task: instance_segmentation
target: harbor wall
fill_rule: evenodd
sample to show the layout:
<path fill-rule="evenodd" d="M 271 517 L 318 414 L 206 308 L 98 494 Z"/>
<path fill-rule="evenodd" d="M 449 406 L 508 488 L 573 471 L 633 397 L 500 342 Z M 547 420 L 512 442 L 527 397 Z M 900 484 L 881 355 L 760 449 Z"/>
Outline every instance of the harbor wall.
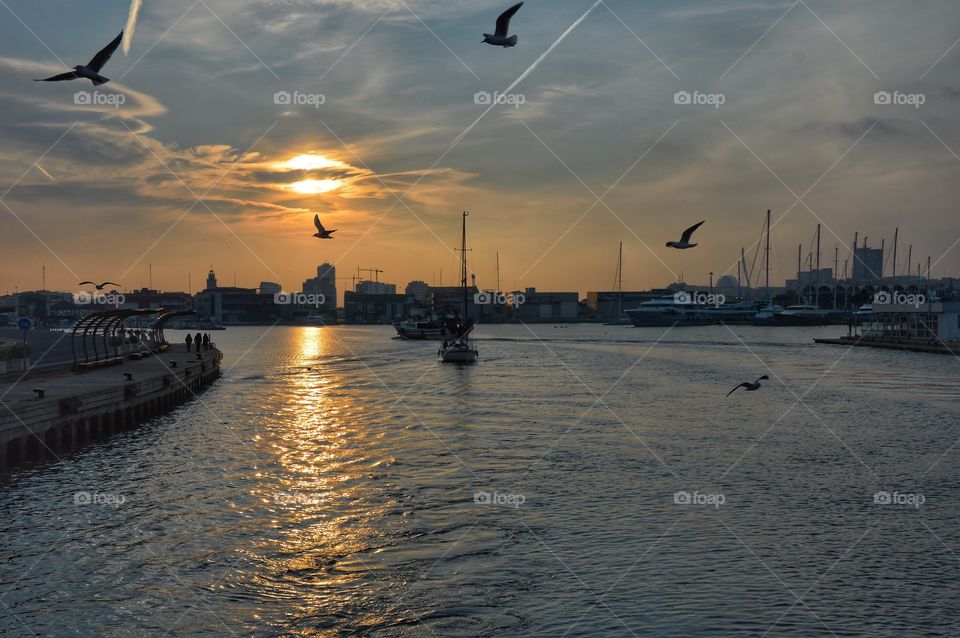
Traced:
<path fill-rule="evenodd" d="M 58 451 L 69 449 L 132 427 L 163 414 L 192 399 L 219 376 L 222 354 L 215 348 L 199 353 L 188 353 L 182 345 L 167 352 L 117 364 L 104 369 L 43 375 L 37 378 L 26 377 L 15 379 L 8 385 L 0 384 L 4 398 L 0 404 L 0 470 L 42 458 L 55 458 Z"/>

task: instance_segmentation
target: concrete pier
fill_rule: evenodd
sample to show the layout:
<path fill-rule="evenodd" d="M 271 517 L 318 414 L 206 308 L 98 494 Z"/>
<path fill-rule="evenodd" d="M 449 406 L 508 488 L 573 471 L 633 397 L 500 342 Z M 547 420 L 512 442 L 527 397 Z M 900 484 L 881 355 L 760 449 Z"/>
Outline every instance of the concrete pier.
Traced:
<path fill-rule="evenodd" d="M 52 457 L 59 451 L 135 426 L 192 399 L 219 376 L 222 353 L 215 348 L 199 352 L 187 352 L 185 345 L 175 345 L 163 352 L 124 360 L 118 364 L 76 372 L 63 370 L 22 374 L 6 373 L 0 379 L 0 469 L 39 458 Z"/>
<path fill-rule="evenodd" d="M 960 342 L 944 342 L 903 338 L 883 337 L 846 336 L 838 338 L 815 338 L 814 342 L 820 344 L 866 347 L 941 354 L 950 354 L 954 356 L 960 356 Z"/>

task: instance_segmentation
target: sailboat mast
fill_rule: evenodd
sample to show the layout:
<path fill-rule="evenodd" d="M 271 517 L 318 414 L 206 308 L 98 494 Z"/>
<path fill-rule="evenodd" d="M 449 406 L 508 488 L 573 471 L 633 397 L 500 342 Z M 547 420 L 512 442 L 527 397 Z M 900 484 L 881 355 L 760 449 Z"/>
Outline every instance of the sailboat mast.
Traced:
<path fill-rule="evenodd" d="M 835 256 L 833 274 L 833 289 L 834 287 L 833 309 L 836 310 L 837 308 L 837 281 L 839 274 L 838 266 L 839 262 L 839 246 L 835 244 Z"/>
<path fill-rule="evenodd" d="M 817 223 L 817 239 L 816 248 L 817 252 L 816 261 L 816 270 L 815 283 L 816 287 L 815 296 L 815 303 L 818 309 L 820 308 L 819 296 L 819 292 L 821 277 L 821 224 Z"/>
<path fill-rule="evenodd" d="M 893 255 L 892 270 L 892 286 L 896 286 L 897 264 L 898 240 L 899 227 L 895 228 L 894 241 Z"/>
<path fill-rule="evenodd" d="M 771 301 L 770 296 L 769 278 L 770 262 L 770 215 L 771 211 L 768 208 L 766 220 L 766 232 L 765 261 L 765 294 L 767 305 L 770 305 Z"/>
<path fill-rule="evenodd" d="M 856 280 L 855 275 L 857 271 L 856 267 L 857 259 L 858 242 L 859 232 L 856 230 L 854 237 L 850 258 L 851 262 L 851 267 L 849 285 L 849 290 L 847 297 L 850 303 L 848 305 L 852 311 L 854 307 L 853 300 L 856 294 Z"/>
<path fill-rule="evenodd" d="M 802 244 L 798 244 L 797 271 L 797 282 L 796 301 L 798 304 L 801 303 L 801 294 L 802 288 L 801 284 L 802 262 Z M 809 280 L 807 284 L 809 287 Z"/>
<path fill-rule="evenodd" d="M 746 275 L 745 266 L 745 262 L 744 247 L 741 247 L 741 256 L 740 263 L 738 263 L 738 298 L 743 299 L 742 285 L 741 281 L 741 277 Z M 750 287 L 750 283 L 748 279 L 748 288 Z"/>
<path fill-rule="evenodd" d="M 461 265 L 461 282 L 463 290 L 463 313 L 464 321 L 467 321 L 468 305 L 467 276 L 466 238 L 466 230 L 465 223 L 468 212 L 463 210 L 462 219 Z"/>
<path fill-rule="evenodd" d="M 617 317 L 619 318 L 622 312 L 622 240 L 619 244 L 619 251 L 617 273 L 617 282 L 618 304 L 618 313 Z"/>

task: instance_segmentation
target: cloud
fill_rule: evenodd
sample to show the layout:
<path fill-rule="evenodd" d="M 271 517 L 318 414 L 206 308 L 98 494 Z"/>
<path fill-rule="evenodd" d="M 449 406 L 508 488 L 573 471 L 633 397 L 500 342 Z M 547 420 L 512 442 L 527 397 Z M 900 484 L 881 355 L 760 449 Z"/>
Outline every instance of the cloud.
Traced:
<path fill-rule="evenodd" d="M 54 59 L 25 32 L 0 46 L 0 132 L 0 179 L 9 184 L 28 171 L 7 200 L 42 237 L 57 245 L 63 209 L 85 223 L 72 234 L 90 245 L 107 235 L 122 237 L 116 260 L 146 249 L 202 195 L 224 225 L 198 204 L 155 250 L 177 263 L 194 259 L 205 270 L 211 260 L 241 264 L 250 278 L 267 276 L 232 235 L 236 232 L 269 263 L 303 274 L 316 266 L 316 247 L 300 236 L 318 209 L 338 228 L 338 241 L 324 244 L 332 261 L 364 235 L 344 266 L 376 262 L 396 280 L 427 277 L 450 260 L 448 246 L 457 242 L 457 211 L 469 207 L 476 259 L 498 252 L 522 273 L 595 202 L 588 188 L 599 195 L 633 166 L 604 200 L 619 216 L 597 205 L 522 284 L 585 289 L 609 278 L 609 252 L 623 239 L 637 287 L 662 285 L 672 276 L 635 238 L 660 248 L 662 219 L 711 218 L 712 241 L 690 255 L 656 254 L 690 275 L 720 271 L 755 237 L 766 208 L 783 211 L 795 202 L 779 178 L 799 194 L 823 175 L 876 120 L 878 124 L 817 185 L 806 201 L 839 236 L 890 234 L 905 210 L 925 209 L 912 217 L 915 249 L 939 255 L 955 240 L 956 160 L 921 123 L 922 119 L 951 149 L 960 150 L 957 114 L 959 48 L 949 52 L 922 81 L 918 79 L 954 42 L 958 8 L 947 3 L 914 12 L 900 3 L 856 1 L 810 6 L 834 33 L 800 4 L 760 41 L 756 41 L 791 4 L 735 0 L 634 3 L 612 2 L 594 9 L 561 44 L 551 48 L 594 2 L 574 0 L 527 4 L 517 18 L 520 46 L 502 51 L 479 45 L 479 35 L 504 6 L 493 0 L 406 0 L 429 30 L 394 0 L 206 0 L 205 5 L 153 3 L 135 36 L 156 45 L 139 63 L 113 60 L 119 79 L 96 90 L 126 97 L 124 107 L 73 103 L 76 90 L 93 91 L 89 84 L 33 85 L 31 78 L 63 68 L 19 58 Z M 64 60 L 88 54 L 84 42 L 99 42 L 110 11 L 91 7 L 88 21 L 65 20 L 39 33 Z M 532 68 L 516 91 L 527 97 L 522 108 L 497 107 L 452 145 L 486 107 L 473 103 L 476 91 L 500 91 Z M 799 204 L 776 230 L 785 245 L 809 236 L 817 221 Z M 721 110 L 677 107 L 671 99 L 677 90 L 722 91 L 728 99 Z M 925 92 L 923 109 L 880 108 L 872 102 L 876 90 Z M 324 94 L 321 108 L 274 104 L 273 94 L 282 90 Z M 301 154 L 317 154 L 338 163 L 295 167 L 284 162 Z M 79 123 L 43 158 L 42 166 L 56 181 L 29 167 L 75 122 Z M 0 241 L 5 252 L 37 244 L 27 235 Z M 43 24 L 44 12 L 26 5 L 20 15 L 29 25 Z M 882 77 L 878 83 L 843 43 Z M 646 47 L 652 49 L 681 79 L 676 79 Z M 729 74 L 719 77 L 756 42 Z M 480 77 L 479 82 L 444 45 Z"/>

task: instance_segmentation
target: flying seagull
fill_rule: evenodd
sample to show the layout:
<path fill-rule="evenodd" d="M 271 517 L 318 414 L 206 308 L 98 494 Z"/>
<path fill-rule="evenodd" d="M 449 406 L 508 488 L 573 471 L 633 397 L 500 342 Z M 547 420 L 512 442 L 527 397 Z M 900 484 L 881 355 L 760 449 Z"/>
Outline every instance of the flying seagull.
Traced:
<path fill-rule="evenodd" d="M 318 231 L 312 236 L 322 239 L 333 239 L 332 233 L 336 232 L 336 229 L 328 230 L 325 229 L 320 221 L 318 214 L 315 214 L 314 223 Z"/>
<path fill-rule="evenodd" d="M 109 60 L 120 44 L 123 36 L 123 30 L 119 35 L 105 47 L 94 56 L 87 65 L 80 65 L 74 66 L 72 71 L 60 74 L 44 79 L 35 79 L 35 81 L 41 81 L 50 82 L 71 80 L 85 78 L 90 80 L 96 86 L 109 82 L 109 79 L 100 75 L 100 71 Z"/>
<path fill-rule="evenodd" d="M 88 285 L 86 284 L 94 285 L 97 290 L 102 291 L 106 286 L 110 285 L 118 287 L 121 285 L 111 282 L 107 281 L 100 284 L 96 284 L 95 282 L 89 281 L 83 281 L 85 282 L 80 282 L 79 286 Z"/>
<path fill-rule="evenodd" d="M 754 391 L 758 390 L 761 386 L 760 381 L 769 379 L 768 375 L 764 375 L 760 377 L 753 383 L 748 382 L 744 382 L 733 388 L 726 396 L 729 396 L 738 389 L 742 387 L 746 389 L 746 391 Z"/>
<path fill-rule="evenodd" d="M 677 249 L 687 249 L 699 245 L 694 243 L 689 243 L 693 233 L 706 221 L 704 220 L 690 227 L 683 232 L 680 240 L 676 242 L 672 241 L 667 242 L 665 246 Z"/>
<path fill-rule="evenodd" d="M 508 37 L 509 25 L 511 19 L 518 10 L 523 6 L 524 2 L 519 2 L 505 11 L 497 18 L 496 25 L 496 29 L 494 34 L 489 34 L 485 33 L 482 43 L 485 43 L 506 48 L 516 46 L 518 39 L 516 35 Z"/>

